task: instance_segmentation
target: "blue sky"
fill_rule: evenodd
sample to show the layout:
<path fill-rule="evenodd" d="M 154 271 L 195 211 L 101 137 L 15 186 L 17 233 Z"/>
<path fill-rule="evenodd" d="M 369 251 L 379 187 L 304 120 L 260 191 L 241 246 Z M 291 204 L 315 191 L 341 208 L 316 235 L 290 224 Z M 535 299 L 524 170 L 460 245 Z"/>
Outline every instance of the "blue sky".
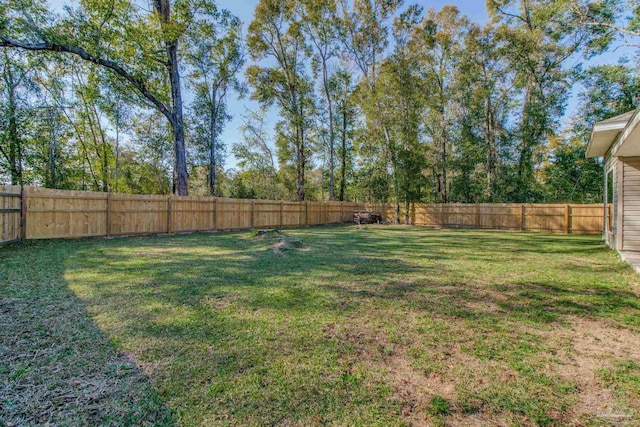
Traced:
<path fill-rule="evenodd" d="M 235 168 L 236 161 L 231 152 L 231 146 L 242 138 L 240 128 L 243 123 L 243 116 L 247 110 L 256 110 L 258 105 L 247 97 L 238 100 L 233 93 L 228 100 L 229 113 L 234 117 L 226 126 L 221 136 L 222 140 L 226 146 L 228 155 L 225 164 L 225 168 Z M 488 19 L 484 0 L 437 0 L 415 1 L 407 0 L 405 5 L 414 4 L 419 4 L 427 10 L 431 8 L 439 9 L 446 5 L 454 5 L 472 20 L 479 23 L 486 23 Z M 244 23 L 246 28 L 253 18 L 253 12 L 259 0 L 217 0 L 218 7 L 227 9 L 241 19 Z M 615 64 L 625 55 L 631 56 L 628 49 L 618 49 L 617 51 L 603 55 L 592 60 L 585 64 Z M 568 102 L 567 114 L 565 120 L 575 111 L 577 103 L 576 94 L 580 86 L 574 86 L 574 94 Z M 60 10 L 62 5 L 73 2 L 69 0 L 49 0 L 50 4 L 56 9 Z M 275 124 L 278 115 L 274 113 L 268 118 Z M 583 59 L 576 57 L 575 63 Z M 150 0 L 138 0 L 143 3 Z"/>

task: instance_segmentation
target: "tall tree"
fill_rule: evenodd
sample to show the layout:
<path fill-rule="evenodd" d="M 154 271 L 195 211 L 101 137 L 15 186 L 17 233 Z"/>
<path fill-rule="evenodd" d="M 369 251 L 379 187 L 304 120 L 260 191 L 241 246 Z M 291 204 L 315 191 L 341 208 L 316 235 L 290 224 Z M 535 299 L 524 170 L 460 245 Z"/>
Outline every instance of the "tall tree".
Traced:
<path fill-rule="evenodd" d="M 33 94 L 38 88 L 34 81 L 34 74 L 42 64 L 30 55 L 24 56 L 4 51 L 0 55 L 0 89 L 3 101 L 0 107 L 0 158 L 0 164 L 4 164 L 10 175 L 10 182 L 14 185 L 23 184 L 23 175 L 25 144 L 23 135 L 25 132 L 23 128 L 27 123 L 29 114 L 32 110 L 32 104 Z"/>
<path fill-rule="evenodd" d="M 372 162 L 377 165 L 370 165 L 386 176 L 391 183 L 396 204 L 395 222 L 399 222 L 399 191 L 398 172 L 396 168 L 395 147 L 391 134 L 390 126 L 387 120 L 390 112 L 386 110 L 380 98 L 380 94 L 376 84 L 379 76 L 379 69 L 389 42 L 390 21 L 403 2 L 402 0 L 355 0 L 350 4 L 344 0 L 341 4 L 345 45 L 345 50 L 361 73 L 362 79 L 358 89 L 359 103 L 367 124 L 366 129 L 368 134 L 366 138 L 361 138 L 362 146 L 369 152 Z"/>
<path fill-rule="evenodd" d="M 385 121 L 389 127 L 392 141 L 394 168 L 398 172 L 396 178 L 396 198 L 403 204 L 404 224 L 410 224 L 410 203 L 420 201 L 424 185 L 424 177 L 422 173 L 425 168 L 426 154 L 421 136 L 422 120 L 425 105 L 424 82 L 420 74 L 420 49 L 415 48 L 413 36 L 419 29 L 422 16 L 422 8 L 414 4 L 394 19 L 393 32 L 394 49 L 382 64 L 378 84 L 381 94 L 380 99 L 389 113 Z"/>
<path fill-rule="evenodd" d="M 334 118 L 335 102 L 330 86 L 331 73 L 330 68 L 330 61 L 340 53 L 339 37 L 341 30 L 341 22 L 337 16 L 337 0 L 303 0 L 304 11 L 302 17 L 303 27 L 307 36 L 311 43 L 314 52 L 312 65 L 315 73 L 320 75 L 321 86 L 327 115 L 326 126 L 328 130 L 329 172 L 329 200 L 334 200 L 335 182 L 335 127 Z"/>
<path fill-rule="evenodd" d="M 270 137 L 267 129 L 266 118 L 267 112 L 264 108 L 254 112 L 248 112 L 244 118 L 244 123 L 241 129 L 243 138 L 233 146 L 233 153 L 238 161 L 239 175 L 251 183 L 251 187 L 255 189 L 258 197 L 268 199 L 277 200 L 283 197 L 278 178 L 278 168 L 276 155 L 273 148 L 273 142 Z"/>
<path fill-rule="evenodd" d="M 340 143 L 338 150 L 339 166 L 339 185 L 338 200 L 345 201 L 348 179 L 353 175 L 353 142 L 357 116 L 357 109 L 354 98 L 354 94 L 355 88 L 352 75 L 345 67 L 338 69 L 331 77 L 329 84 L 333 99 L 335 100 L 335 108 L 336 112 L 334 129 L 337 129 L 338 138 Z"/>
<path fill-rule="evenodd" d="M 422 64 L 422 73 L 428 94 L 425 121 L 426 134 L 433 143 L 434 152 L 433 173 L 433 189 L 435 202 L 445 203 L 449 202 L 449 184 L 448 180 L 449 158 L 449 145 L 452 138 L 452 112 L 451 106 L 457 90 L 456 81 L 458 77 L 458 70 L 463 51 L 462 47 L 467 25 L 467 19 L 460 16 L 458 9 L 453 6 L 445 6 L 441 11 L 430 10 L 427 17 L 423 20 L 421 31 L 417 32 L 415 43 L 417 48 L 423 53 Z"/>
<path fill-rule="evenodd" d="M 502 193 L 503 187 L 500 181 L 504 170 L 510 162 L 511 141 L 509 123 L 516 104 L 515 74 L 507 60 L 504 43 L 500 43 L 496 35 L 496 29 L 491 23 L 481 27 L 473 24 L 466 35 L 458 69 L 457 109 L 454 113 L 459 117 L 456 124 L 460 146 L 456 150 L 457 163 L 461 173 L 457 178 L 460 185 L 453 185 L 452 200 L 468 202 L 478 201 L 491 202 L 500 202 L 504 200 Z M 472 173 L 477 176 L 472 184 Z"/>
<path fill-rule="evenodd" d="M 551 161 L 542 169 L 548 202 L 598 203 L 603 200 L 602 185 L 604 174 L 604 167 L 598 159 L 586 159 L 586 147 L 594 123 L 635 109 L 640 101 L 640 76 L 632 69 L 624 65 L 596 65 L 579 74 L 579 80 L 583 88 L 578 95 L 579 103 L 576 114 L 571 119 L 572 127 L 559 137 L 552 140 L 551 153 Z"/>
<path fill-rule="evenodd" d="M 495 22 L 500 23 L 499 37 L 506 43 L 512 66 L 517 75 L 518 86 L 522 93 L 517 136 L 519 143 L 516 180 L 514 189 L 509 199 L 520 202 L 533 201 L 537 198 L 535 188 L 536 181 L 534 172 L 537 162 L 535 155 L 547 142 L 549 137 L 556 133 L 560 119 L 565 111 L 570 83 L 570 70 L 565 67 L 568 60 L 590 41 L 589 34 L 572 25 L 575 17 L 570 2 L 557 0 L 552 1 L 532 0 L 487 0 L 487 7 Z"/>
<path fill-rule="evenodd" d="M 249 27 L 248 48 L 254 60 L 270 59 L 274 66 L 251 65 L 247 71 L 249 84 L 254 88 L 252 98 L 266 104 L 276 103 L 285 122 L 281 128 L 281 147 L 290 147 L 295 165 L 296 197 L 299 202 L 305 199 L 305 174 L 309 157 L 306 132 L 309 126 L 308 121 L 312 104 L 311 100 L 312 86 L 305 72 L 305 60 L 309 55 L 309 50 L 305 42 L 302 30 L 298 5 L 296 1 L 260 0 L 256 8 L 254 18 Z"/>
<path fill-rule="evenodd" d="M 216 195 L 216 170 L 220 167 L 221 149 L 219 137 L 226 123 L 231 119 L 227 107 L 227 98 L 230 91 L 234 90 L 242 95 L 244 87 L 239 78 L 239 74 L 245 63 L 245 55 L 242 40 L 242 22 L 225 10 L 219 11 L 212 2 L 206 2 L 190 27 L 188 39 L 192 41 L 185 49 L 187 62 L 191 68 L 188 78 L 190 85 L 194 92 L 194 102 L 191 109 L 197 125 L 195 129 L 195 141 L 199 148 L 206 153 L 208 161 L 208 186 L 210 195 Z"/>
<path fill-rule="evenodd" d="M 18 0 L 0 8 L 0 47 L 37 51 L 48 51 L 73 55 L 115 73 L 139 94 L 140 98 L 165 116 L 172 130 L 174 158 L 174 190 L 179 195 L 188 195 L 188 176 L 186 156 L 182 89 L 181 85 L 179 47 L 201 3 L 194 0 L 176 0 L 173 5 L 170 0 L 153 0 L 153 12 L 147 13 L 127 0 L 115 0 L 111 2 L 87 0 L 75 9 L 67 8 L 64 16 L 59 19 L 47 11 L 45 2 Z"/>

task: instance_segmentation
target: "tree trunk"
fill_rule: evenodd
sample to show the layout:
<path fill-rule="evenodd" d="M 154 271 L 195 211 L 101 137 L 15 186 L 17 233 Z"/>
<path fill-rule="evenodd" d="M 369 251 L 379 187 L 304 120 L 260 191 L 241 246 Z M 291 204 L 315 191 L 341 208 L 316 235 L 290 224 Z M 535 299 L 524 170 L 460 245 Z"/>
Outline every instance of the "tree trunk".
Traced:
<path fill-rule="evenodd" d="M 531 162 L 531 155 L 530 151 L 535 139 L 531 113 L 531 105 L 533 102 L 533 81 L 528 81 L 526 88 L 522 114 L 520 155 L 518 165 L 518 188 L 519 192 L 517 201 L 523 203 L 527 201 L 527 195 L 529 188 L 529 171 L 532 167 Z"/>
<path fill-rule="evenodd" d="M 297 147 L 297 201 L 305 201 L 305 167 L 306 165 L 304 149 L 304 132 L 303 125 L 298 121 L 296 132 L 296 136 L 298 140 L 296 145 Z"/>
<path fill-rule="evenodd" d="M 117 194 L 119 187 L 118 183 L 119 179 L 119 148 L 120 150 L 119 143 L 119 111 L 117 114 L 115 128 L 115 183 L 114 181 L 115 190 L 114 190 Z"/>
<path fill-rule="evenodd" d="M 172 107 L 168 117 L 173 131 L 174 147 L 174 180 L 173 187 L 176 194 L 180 196 L 188 196 L 188 173 L 186 159 L 186 151 L 184 129 L 183 106 L 179 71 L 178 48 L 178 40 L 172 36 L 164 41 L 165 49 L 167 57 L 167 67 L 171 89 Z M 154 0 L 154 7 L 156 11 L 160 16 L 164 27 L 170 27 L 171 21 L 171 8 L 169 0 Z M 166 37 L 170 31 L 171 28 L 163 28 Z"/>
<path fill-rule="evenodd" d="M 209 192 L 211 196 L 215 196 L 216 174 L 216 152 L 217 146 L 216 142 L 217 138 L 217 134 L 216 119 L 217 115 L 216 110 L 215 105 L 211 113 L 210 130 L 210 141 L 211 145 L 210 147 L 209 170 Z"/>
<path fill-rule="evenodd" d="M 407 199 L 405 199 L 405 225 L 410 225 L 410 201 Z"/>
<path fill-rule="evenodd" d="M 2 153 L 6 158 L 9 165 L 10 173 L 10 177 L 12 185 L 18 185 L 22 183 L 22 151 L 18 125 L 16 95 L 15 91 L 17 86 L 14 82 L 14 77 L 10 66 L 8 57 L 5 54 L 5 60 L 6 66 L 4 70 L 3 77 L 6 86 L 7 94 L 7 128 L 6 132 L 8 145 L 8 153 L 3 150 L 1 145 Z"/>
<path fill-rule="evenodd" d="M 341 173 L 340 192 L 339 196 L 340 202 L 345 200 L 346 174 L 347 150 L 346 146 L 347 144 L 347 110 L 346 101 L 343 106 L 342 119 L 342 126 L 341 145 L 342 149 L 341 156 L 341 160 L 342 166 Z"/>
<path fill-rule="evenodd" d="M 328 73 L 326 61 L 327 60 L 323 59 L 323 82 L 329 118 L 329 191 L 329 200 L 334 201 L 334 191 L 335 181 L 334 177 L 335 165 L 335 137 L 333 115 L 333 105 L 328 84 Z"/>
<path fill-rule="evenodd" d="M 399 210 L 400 212 L 400 201 L 399 182 L 397 174 L 396 161 L 395 151 L 393 147 L 389 130 L 385 123 L 382 123 L 383 133 L 384 135 L 388 153 L 392 176 L 394 191 L 394 195 L 396 203 L 395 218 L 394 217 L 395 224 L 400 224 Z"/>
<path fill-rule="evenodd" d="M 57 121 L 52 113 L 52 109 L 48 111 L 51 126 L 49 134 L 48 151 L 48 167 L 46 173 L 46 182 L 48 181 L 50 185 L 47 185 L 51 188 L 58 188 L 57 175 L 56 169 L 57 169 L 56 161 L 58 153 L 57 141 L 53 127 Z M 83 159 L 83 167 L 82 180 L 83 190 L 85 187 L 85 164 Z"/>
<path fill-rule="evenodd" d="M 447 144 L 445 111 L 443 109 L 442 113 L 441 124 L 441 171 L 442 189 L 441 187 L 442 195 L 442 199 L 443 203 L 448 203 L 447 178 Z"/>
<path fill-rule="evenodd" d="M 485 196 L 487 202 L 492 201 L 493 195 L 494 175 L 495 175 L 497 152 L 497 144 L 495 118 L 493 111 L 493 108 L 490 95 L 488 96 L 485 103 L 485 113 L 486 117 L 485 119 L 487 147 L 486 164 L 486 174 L 487 180 Z"/>
<path fill-rule="evenodd" d="M 11 181 L 12 185 L 20 185 L 22 182 L 22 162 L 21 155 L 20 138 L 18 130 L 18 123 L 16 115 L 16 111 L 15 92 L 13 87 L 9 88 L 8 111 L 8 124 L 7 128 L 9 151 L 9 164 Z"/>
<path fill-rule="evenodd" d="M 184 127 L 183 108 L 177 55 L 178 45 L 178 41 L 167 43 L 167 54 L 169 59 L 168 63 L 171 86 L 172 102 L 172 113 L 173 118 L 172 127 L 174 139 L 175 171 L 175 177 L 176 181 L 174 185 L 176 194 L 180 196 L 188 196 L 188 173 L 186 159 L 186 146 L 184 136 Z"/>
<path fill-rule="evenodd" d="M 448 199 L 447 176 L 447 156 L 446 141 L 443 141 L 442 160 L 442 181 L 443 199 L 443 203 L 448 203 Z"/>

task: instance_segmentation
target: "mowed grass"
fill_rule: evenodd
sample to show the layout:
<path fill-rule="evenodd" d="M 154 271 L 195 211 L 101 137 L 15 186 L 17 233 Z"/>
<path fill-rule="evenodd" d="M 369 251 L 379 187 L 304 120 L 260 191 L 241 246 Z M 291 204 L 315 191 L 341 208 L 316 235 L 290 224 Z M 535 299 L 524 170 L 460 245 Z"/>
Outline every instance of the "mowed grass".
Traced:
<path fill-rule="evenodd" d="M 640 425 L 640 279 L 601 243 L 599 237 L 483 231 L 438 231 L 412 227 L 345 226 L 286 230 L 286 235 L 304 244 L 273 250 L 278 236 L 257 237 L 250 232 L 97 240 L 28 242 L 0 249 L 0 423 L 71 425 L 383 425 Z"/>

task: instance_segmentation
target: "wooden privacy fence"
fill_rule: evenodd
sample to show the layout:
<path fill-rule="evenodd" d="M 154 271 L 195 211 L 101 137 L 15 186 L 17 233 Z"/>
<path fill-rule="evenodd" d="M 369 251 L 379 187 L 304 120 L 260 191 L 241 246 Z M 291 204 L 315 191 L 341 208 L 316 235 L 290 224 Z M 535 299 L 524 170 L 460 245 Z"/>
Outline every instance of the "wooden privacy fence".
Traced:
<path fill-rule="evenodd" d="M 337 223 L 351 221 L 354 210 L 365 209 L 381 212 L 386 223 L 395 220 L 395 204 L 364 205 L 359 203 L 337 202 L 294 202 L 201 197 L 156 196 L 57 190 L 32 187 L 0 186 L 0 244 L 23 239 L 35 239 L 116 236 L 200 231 L 290 227 Z M 604 225 L 604 205 L 514 204 L 410 204 L 410 224 L 433 227 L 520 230 L 529 230 L 579 234 L 602 234 Z M 401 209 L 400 220 L 404 223 L 404 213 Z"/>
<path fill-rule="evenodd" d="M 585 205 L 579 204 L 410 204 L 409 219 L 411 224 L 415 225 L 432 227 L 455 228 L 489 229 L 541 231 L 570 234 L 601 234 L 604 229 L 604 204 Z M 396 204 L 381 204 L 367 205 L 367 209 L 381 211 L 386 222 L 395 220 Z M 400 222 L 404 223 L 404 209 L 400 208 Z"/>
<path fill-rule="evenodd" d="M 23 218 L 21 198 L 22 200 L 21 186 L 0 186 L 0 244 L 13 242 L 21 239 L 22 226 L 21 222 Z"/>
<path fill-rule="evenodd" d="M 0 212 L 3 228 L 2 241 L 18 238 L 35 239 L 137 235 L 164 233 L 260 228 L 271 228 L 338 223 L 351 220 L 354 211 L 360 208 L 362 204 L 343 202 L 293 202 L 202 197 L 186 197 L 124 194 L 58 190 L 30 187 L 25 187 L 21 198 L 19 186 L 6 199 L 10 201 L 12 209 L 8 208 Z"/>

